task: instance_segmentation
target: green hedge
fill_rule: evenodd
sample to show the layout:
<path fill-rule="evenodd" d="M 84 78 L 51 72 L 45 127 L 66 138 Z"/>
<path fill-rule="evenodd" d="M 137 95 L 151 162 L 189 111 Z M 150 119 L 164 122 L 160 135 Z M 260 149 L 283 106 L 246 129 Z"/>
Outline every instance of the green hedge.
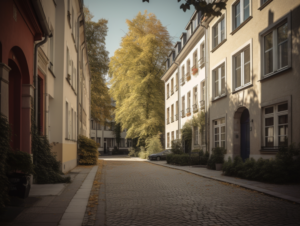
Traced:
<path fill-rule="evenodd" d="M 233 162 L 231 158 L 223 164 L 223 170 L 224 174 L 230 176 L 234 176 L 246 179 L 259 181 L 273 183 L 295 183 L 300 182 L 300 146 L 290 145 L 292 146 L 280 148 L 275 158 L 276 159 L 262 159 L 254 160 L 253 158 L 247 159 L 244 163 L 240 157 L 236 157 Z"/>
<path fill-rule="evenodd" d="M 97 164 L 97 162 L 99 154 L 97 149 L 98 145 L 97 144 L 93 139 L 89 139 L 89 138 L 82 135 L 81 134 L 78 138 L 79 148 L 79 164 L 82 165 L 93 165 Z"/>
<path fill-rule="evenodd" d="M 169 154 L 171 155 L 167 155 L 167 163 L 169 164 L 173 164 L 177 165 L 186 166 L 190 164 L 190 156 L 187 154 Z"/>

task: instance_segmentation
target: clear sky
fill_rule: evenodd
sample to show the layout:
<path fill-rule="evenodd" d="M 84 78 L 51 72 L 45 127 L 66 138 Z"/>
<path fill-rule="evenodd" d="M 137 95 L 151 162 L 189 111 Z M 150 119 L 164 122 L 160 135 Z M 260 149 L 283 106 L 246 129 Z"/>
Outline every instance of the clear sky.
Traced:
<path fill-rule="evenodd" d="M 94 16 L 93 20 L 97 21 L 102 18 L 108 19 L 108 33 L 106 39 L 106 48 L 109 52 L 109 57 L 113 56 L 115 51 L 120 47 L 121 38 L 125 35 L 128 30 L 126 22 L 126 19 L 132 20 L 139 12 L 143 13 L 146 9 L 150 13 L 154 13 L 161 22 L 163 26 L 166 26 L 173 40 L 174 43 L 180 40 L 181 33 L 185 31 L 185 27 L 187 24 L 195 9 L 188 10 L 185 12 L 179 8 L 181 3 L 176 0 L 152 0 L 148 3 L 141 0 L 84 0 L 84 4 L 88 7 L 90 11 Z"/>

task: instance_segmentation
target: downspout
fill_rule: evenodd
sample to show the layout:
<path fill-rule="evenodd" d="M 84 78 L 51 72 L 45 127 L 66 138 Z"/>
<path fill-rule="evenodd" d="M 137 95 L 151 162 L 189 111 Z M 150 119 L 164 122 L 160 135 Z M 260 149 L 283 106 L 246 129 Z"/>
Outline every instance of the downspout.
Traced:
<path fill-rule="evenodd" d="M 209 94 L 210 88 L 209 90 L 210 84 L 210 79 L 209 81 L 210 76 L 209 75 L 210 68 L 209 61 L 210 63 L 209 54 L 209 30 L 210 29 L 206 28 L 205 41 L 205 111 L 206 109 L 205 126 L 206 133 L 205 135 L 206 151 L 210 152 L 210 145 L 209 141 L 210 131 L 209 125 L 210 126 L 209 122 L 210 118 L 210 109 L 208 101 L 209 101 Z"/>
<path fill-rule="evenodd" d="M 77 21 L 77 38 L 76 36 L 77 44 L 77 49 L 78 47 L 77 54 L 77 84 L 76 88 L 77 98 L 77 126 L 76 130 L 77 134 L 76 140 L 77 152 L 77 161 L 79 161 L 79 155 L 78 157 L 79 149 L 78 141 L 79 129 L 79 119 L 78 115 L 79 111 L 79 96 L 78 98 L 79 92 L 78 93 L 80 71 L 79 61 L 80 51 L 79 40 L 80 34 L 79 36 L 80 29 L 79 31 L 80 25 L 79 18 L 81 17 L 82 13 L 79 14 Z M 81 10 L 82 12 L 82 8 L 81 6 Z"/>

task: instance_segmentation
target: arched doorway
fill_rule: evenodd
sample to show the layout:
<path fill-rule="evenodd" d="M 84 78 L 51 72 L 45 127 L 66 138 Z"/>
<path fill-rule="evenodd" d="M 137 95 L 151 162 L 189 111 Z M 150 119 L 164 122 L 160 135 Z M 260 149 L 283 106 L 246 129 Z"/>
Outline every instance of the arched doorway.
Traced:
<path fill-rule="evenodd" d="M 240 118 L 240 124 L 241 142 L 241 156 L 244 162 L 250 155 L 250 120 L 249 113 L 248 109 L 244 109 Z"/>
<path fill-rule="evenodd" d="M 21 101 L 22 79 L 21 73 L 17 65 L 14 61 L 10 60 L 9 61 L 9 68 L 10 66 L 11 70 L 9 73 L 9 122 L 11 126 L 12 131 L 11 132 L 12 135 L 11 140 L 11 147 L 16 150 L 20 150 L 21 140 L 21 130 L 22 132 L 21 123 Z"/>

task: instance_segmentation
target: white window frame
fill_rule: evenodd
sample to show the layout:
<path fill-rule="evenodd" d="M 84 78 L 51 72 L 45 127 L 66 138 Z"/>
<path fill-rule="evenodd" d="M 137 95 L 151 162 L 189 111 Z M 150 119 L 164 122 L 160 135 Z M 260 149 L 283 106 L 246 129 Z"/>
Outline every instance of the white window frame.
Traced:
<path fill-rule="evenodd" d="M 248 18 L 252 17 L 252 0 L 249 0 L 249 17 L 245 19 L 244 18 L 244 0 L 238 0 L 236 1 L 231 4 L 232 18 L 232 30 L 230 31 L 234 31 L 235 30 L 242 25 L 242 23 L 248 19 Z M 235 24 L 235 7 L 240 1 L 240 23 L 237 27 Z"/>
<path fill-rule="evenodd" d="M 288 69 L 292 67 L 291 65 L 292 57 L 292 42 L 291 31 L 292 33 L 291 24 L 291 12 L 285 15 L 271 25 L 266 28 L 261 32 L 259 34 L 261 46 L 261 79 L 263 79 L 274 75 Z M 272 32 L 276 31 L 277 34 L 277 28 L 284 24 L 286 22 L 287 22 L 288 30 L 288 65 L 282 68 L 278 68 L 277 57 L 278 57 L 277 52 L 277 47 L 278 45 L 277 40 L 277 36 L 273 34 L 273 72 L 271 72 L 267 74 L 265 74 L 265 69 L 264 64 L 265 66 L 264 49 L 264 37 Z M 275 38 L 275 43 L 274 41 Z"/>
<path fill-rule="evenodd" d="M 244 44 L 231 54 L 232 64 L 232 82 L 233 92 L 237 91 L 244 88 L 252 85 L 253 83 L 253 73 L 252 66 L 253 68 L 252 51 L 252 38 Z M 242 68 L 241 73 L 242 77 L 241 86 L 237 87 L 236 86 L 236 82 L 235 63 L 235 56 L 246 48 L 248 47 L 249 45 L 250 51 L 250 82 L 245 84 L 244 83 L 244 61 L 241 57 L 241 66 Z"/>
<path fill-rule="evenodd" d="M 198 85 L 197 85 L 193 87 L 193 105 L 196 104 L 197 104 L 197 108 L 198 106 Z M 196 89 L 196 93 L 195 91 Z"/>
<path fill-rule="evenodd" d="M 66 128 L 65 139 L 69 139 L 69 113 L 68 115 L 69 109 L 69 103 L 70 102 L 66 101 L 65 110 L 65 115 L 66 113 L 65 118 L 66 123 L 65 126 Z"/>
<path fill-rule="evenodd" d="M 226 13 L 224 13 L 219 20 L 215 23 L 214 24 L 211 29 L 211 42 L 212 50 L 217 47 L 220 43 L 226 40 L 227 36 L 226 33 L 227 35 L 226 20 Z M 214 40 L 215 34 L 214 30 L 217 25 L 218 27 L 218 42 L 215 46 Z M 222 41 L 221 36 L 221 21 L 224 20 L 224 38 Z"/>
<path fill-rule="evenodd" d="M 212 91 L 212 100 L 215 100 L 223 97 L 227 95 L 227 62 L 226 58 L 225 58 L 215 66 L 212 68 L 211 73 L 212 77 L 211 81 Z M 222 64 L 224 64 L 224 68 L 225 84 L 225 90 L 224 94 L 221 94 L 222 89 L 221 88 L 221 82 L 219 82 L 219 87 L 218 85 L 220 95 L 219 96 L 215 96 L 215 81 L 214 77 L 215 75 L 214 71 L 217 69 L 219 70 L 218 72 L 219 80 L 223 78 L 222 77 L 220 71 L 221 73 L 221 68 Z"/>
<path fill-rule="evenodd" d="M 264 149 L 278 149 L 279 145 L 278 144 L 279 139 L 278 138 L 279 131 L 278 130 L 278 117 L 284 115 L 288 115 L 288 124 L 287 122 L 288 130 L 287 134 L 288 140 L 288 145 L 290 144 L 291 136 L 291 132 L 290 134 L 291 129 L 290 108 L 291 108 L 290 103 L 289 101 L 284 101 L 284 102 L 273 104 L 274 105 L 265 106 L 262 108 L 263 120 L 263 124 L 262 122 L 263 128 L 262 127 L 263 136 L 263 140 L 262 142 Z M 274 133 L 273 135 L 274 139 L 274 143 L 273 147 L 266 147 L 266 143 L 265 138 L 266 138 L 265 127 L 266 129 L 265 120 L 267 118 L 273 118 L 273 127 Z M 288 108 L 287 110 L 278 112 L 278 106 L 283 104 L 288 104 Z M 265 109 L 272 107 L 273 107 L 273 113 L 265 114 Z"/>
<path fill-rule="evenodd" d="M 199 130 L 197 126 L 195 126 L 193 127 L 194 135 L 193 133 L 194 137 L 193 135 L 194 145 L 199 145 Z"/>
<path fill-rule="evenodd" d="M 225 127 L 225 133 L 224 131 L 225 137 L 224 143 L 225 142 L 224 148 L 226 149 L 227 142 L 226 141 L 226 117 L 224 117 L 217 119 L 213 120 L 213 147 L 216 148 L 216 142 L 220 143 L 219 144 L 218 148 L 219 147 L 223 146 L 222 145 L 221 134 L 224 134 L 222 133 L 221 132 L 222 127 Z M 219 139 L 217 142 L 215 138 L 216 133 L 215 135 L 215 129 L 218 128 L 219 130 L 219 134 L 218 132 L 219 138 Z M 218 122 L 217 126 L 216 124 L 215 126 L 215 122 Z M 223 124 L 222 122 L 221 124 L 222 120 L 224 120 Z"/>

